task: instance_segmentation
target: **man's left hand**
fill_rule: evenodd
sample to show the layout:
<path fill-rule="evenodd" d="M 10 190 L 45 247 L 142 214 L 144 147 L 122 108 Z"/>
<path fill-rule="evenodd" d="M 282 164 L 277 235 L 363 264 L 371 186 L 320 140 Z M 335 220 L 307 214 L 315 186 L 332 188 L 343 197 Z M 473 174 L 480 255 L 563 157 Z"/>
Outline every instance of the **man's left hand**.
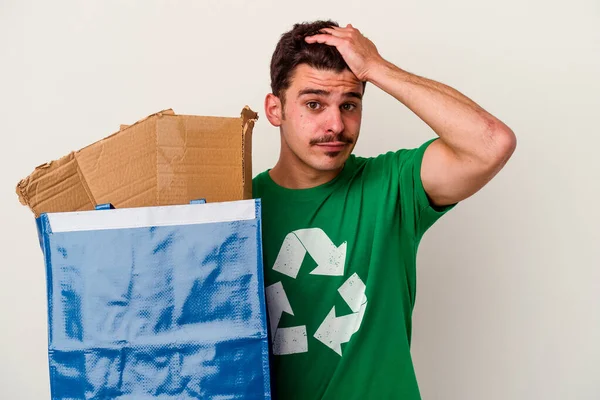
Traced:
<path fill-rule="evenodd" d="M 379 65 L 384 61 L 373 42 L 364 36 L 359 30 L 349 24 L 345 27 L 334 27 L 321 29 L 321 33 L 311 36 L 306 37 L 306 43 L 321 43 L 336 47 L 348 65 L 351 70 L 360 81 L 369 81 L 370 73 Z"/>

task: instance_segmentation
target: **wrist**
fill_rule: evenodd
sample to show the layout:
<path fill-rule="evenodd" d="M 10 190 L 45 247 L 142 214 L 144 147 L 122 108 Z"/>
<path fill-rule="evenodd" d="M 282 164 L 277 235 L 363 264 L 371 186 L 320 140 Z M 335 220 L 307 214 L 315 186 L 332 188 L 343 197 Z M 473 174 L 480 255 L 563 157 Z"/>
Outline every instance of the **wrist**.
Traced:
<path fill-rule="evenodd" d="M 370 68 L 369 68 L 366 80 L 371 83 L 383 89 L 383 87 L 390 78 L 400 79 L 407 77 L 408 73 L 404 71 L 395 65 L 382 58 L 374 62 Z"/>

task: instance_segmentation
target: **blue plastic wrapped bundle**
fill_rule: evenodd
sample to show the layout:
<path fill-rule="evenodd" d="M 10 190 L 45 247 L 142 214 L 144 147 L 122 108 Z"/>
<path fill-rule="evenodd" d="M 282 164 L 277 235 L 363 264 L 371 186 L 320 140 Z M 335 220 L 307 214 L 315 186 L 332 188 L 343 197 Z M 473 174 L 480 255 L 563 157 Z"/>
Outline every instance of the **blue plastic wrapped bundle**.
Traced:
<path fill-rule="evenodd" d="M 43 214 L 37 219 L 47 274 L 50 379 L 52 399 L 259 399 L 270 399 L 267 331 L 262 269 L 260 199 L 228 202 Z"/>

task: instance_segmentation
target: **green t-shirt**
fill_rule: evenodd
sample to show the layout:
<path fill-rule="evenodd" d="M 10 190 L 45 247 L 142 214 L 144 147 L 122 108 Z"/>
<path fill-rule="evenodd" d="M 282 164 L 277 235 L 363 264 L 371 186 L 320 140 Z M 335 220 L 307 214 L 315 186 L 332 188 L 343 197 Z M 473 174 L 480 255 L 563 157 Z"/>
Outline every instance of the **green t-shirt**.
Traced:
<path fill-rule="evenodd" d="M 340 174 L 330 182 L 313 188 L 296 190 L 283 188 L 274 182 L 266 170 L 253 179 L 254 197 L 262 200 L 264 266 L 271 346 L 271 361 L 273 396 L 278 399 L 421 399 L 410 352 L 412 310 L 415 302 L 417 248 L 422 236 L 429 227 L 453 206 L 433 208 L 422 186 L 420 171 L 424 150 L 433 141 L 429 141 L 419 148 L 386 153 L 374 158 L 364 158 L 351 155 Z"/>

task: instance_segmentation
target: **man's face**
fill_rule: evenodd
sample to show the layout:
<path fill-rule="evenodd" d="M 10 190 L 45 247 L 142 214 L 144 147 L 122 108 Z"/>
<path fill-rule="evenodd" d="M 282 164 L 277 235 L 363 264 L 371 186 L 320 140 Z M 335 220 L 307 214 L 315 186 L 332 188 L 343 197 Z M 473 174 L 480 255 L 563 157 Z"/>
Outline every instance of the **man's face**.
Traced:
<path fill-rule="evenodd" d="M 290 87 L 285 91 L 284 116 L 281 120 L 282 144 L 282 156 L 295 158 L 315 171 L 331 171 L 341 168 L 353 150 L 359 135 L 362 113 L 362 103 L 363 85 L 351 71 L 345 70 L 340 73 L 330 70 L 318 70 L 303 64 L 296 68 L 292 77 Z"/>

